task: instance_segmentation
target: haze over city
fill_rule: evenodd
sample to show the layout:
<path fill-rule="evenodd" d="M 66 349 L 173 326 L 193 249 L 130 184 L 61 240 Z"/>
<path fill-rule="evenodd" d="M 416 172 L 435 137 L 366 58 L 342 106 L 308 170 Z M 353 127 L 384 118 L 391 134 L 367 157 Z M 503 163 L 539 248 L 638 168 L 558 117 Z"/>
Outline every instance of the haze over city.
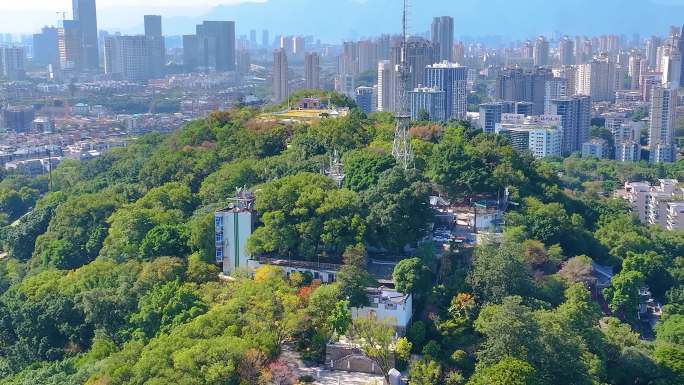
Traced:
<path fill-rule="evenodd" d="M 314 34 L 329 42 L 374 35 L 396 30 L 400 7 L 396 7 L 397 0 L 351 0 L 329 1 L 297 0 L 192 0 L 147 1 L 133 0 L 104 0 L 98 3 L 98 17 L 101 28 L 126 33 L 139 33 L 143 25 L 134 15 L 160 14 L 167 19 L 166 32 L 169 36 L 188 33 L 199 20 L 224 19 L 239 20 L 237 29 L 243 32 L 268 26 L 289 34 Z M 557 1 L 535 0 L 521 0 L 513 6 L 506 0 L 465 0 L 455 2 L 451 0 L 423 0 L 412 5 L 410 11 L 411 33 L 427 32 L 433 14 L 446 14 L 455 17 L 456 35 L 474 37 L 499 35 L 509 39 L 519 39 L 560 31 L 573 34 L 630 33 L 652 34 L 678 23 L 684 12 L 684 0 L 561 0 Z M 0 22 L 8 33 L 30 33 L 45 25 L 56 25 L 59 17 L 55 12 L 66 12 L 70 18 L 71 8 L 68 0 L 29 0 L 22 2 L 7 2 L 0 7 Z M 328 22 L 334 14 L 335 23 Z"/>

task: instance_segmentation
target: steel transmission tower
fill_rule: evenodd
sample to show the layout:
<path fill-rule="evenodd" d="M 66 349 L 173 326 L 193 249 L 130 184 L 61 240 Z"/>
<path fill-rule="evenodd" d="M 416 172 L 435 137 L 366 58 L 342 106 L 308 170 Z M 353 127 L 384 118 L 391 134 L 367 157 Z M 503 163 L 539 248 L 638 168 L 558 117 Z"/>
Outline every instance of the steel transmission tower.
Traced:
<path fill-rule="evenodd" d="M 404 0 L 403 4 L 402 31 L 403 35 L 401 45 L 400 63 L 398 64 L 396 69 L 398 81 L 397 98 L 395 116 L 396 126 L 392 154 L 398 164 L 406 170 L 414 167 L 414 156 L 411 145 L 410 128 L 410 117 L 408 97 L 408 84 L 410 79 L 411 69 L 407 61 L 408 49 L 408 36 L 407 32 L 408 14 L 408 0 Z"/>

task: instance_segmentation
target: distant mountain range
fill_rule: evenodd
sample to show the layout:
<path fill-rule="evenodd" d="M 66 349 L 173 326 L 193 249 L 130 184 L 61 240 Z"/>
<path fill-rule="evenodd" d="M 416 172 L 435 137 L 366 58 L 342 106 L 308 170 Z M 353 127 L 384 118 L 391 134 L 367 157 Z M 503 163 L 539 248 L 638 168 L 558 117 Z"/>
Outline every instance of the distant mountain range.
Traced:
<path fill-rule="evenodd" d="M 520 39 L 544 34 L 549 35 L 556 31 L 568 34 L 585 34 L 589 35 L 610 33 L 651 35 L 668 33 L 670 25 L 682 25 L 684 21 L 684 1 L 675 0 L 439 0 L 413 0 L 411 8 L 411 31 L 418 34 L 428 31 L 432 16 L 449 15 L 455 18 L 455 36 L 486 36 L 501 35 L 509 39 Z M 251 29 L 269 28 L 272 37 L 279 33 L 310 35 L 331 42 L 383 33 L 399 32 L 401 27 L 401 0 L 268 0 L 260 2 L 216 6 L 207 15 L 197 18 L 172 18 L 165 21 L 165 33 L 169 35 L 191 33 L 194 25 L 202 20 L 233 20 L 237 22 L 238 34 L 245 34 Z"/>

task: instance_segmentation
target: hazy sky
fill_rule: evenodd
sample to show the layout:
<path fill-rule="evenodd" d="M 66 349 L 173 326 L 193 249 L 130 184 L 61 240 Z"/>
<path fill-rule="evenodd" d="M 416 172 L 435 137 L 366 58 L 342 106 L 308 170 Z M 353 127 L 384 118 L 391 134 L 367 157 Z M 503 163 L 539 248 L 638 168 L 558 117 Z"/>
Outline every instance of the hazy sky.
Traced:
<path fill-rule="evenodd" d="M 248 2 L 259 2 L 267 0 L 97 0 L 99 28 L 113 30 L 118 29 L 127 30 L 141 24 L 142 14 L 160 14 L 166 17 L 188 16 L 189 17 L 200 16 L 208 12 L 217 5 L 231 5 Z M 25 33 L 33 33 L 45 25 L 55 25 L 61 17 L 57 12 L 66 12 L 66 18 L 72 18 L 72 0 L 0 0 L 0 32 Z"/>
<path fill-rule="evenodd" d="M 330 41 L 400 31 L 401 0 L 97 0 L 99 29 L 140 34 L 144 14 L 161 14 L 164 18 L 164 32 L 168 35 L 193 33 L 195 24 L 203 20 L 236 20 L 239 35 L 251 29 L 269 28 L 272 33 L 314 35 L 326 41 Z M 427 32 L 432 16 L 450 15 L 455 18 L 455 36 L 476 36 L 497 35 L 515 39 L 534 37 L 541 34 L 549 35 L 554 32 L 591 35 L 611 33 L 627 34 L 639 33 L 643 36 L 655 33 L 665 35 L 670 25 L 681 25 L 684 21 L 684 0 L 411 0 L 411 31 L 418 33 Z M 45 25 L 56 25 L 59 18 L 57 12 L 66 12 L 66 17 L 71 18 L 71 0 L 0 0 L 0 32 L 23 33 L 36 33 Z"/>

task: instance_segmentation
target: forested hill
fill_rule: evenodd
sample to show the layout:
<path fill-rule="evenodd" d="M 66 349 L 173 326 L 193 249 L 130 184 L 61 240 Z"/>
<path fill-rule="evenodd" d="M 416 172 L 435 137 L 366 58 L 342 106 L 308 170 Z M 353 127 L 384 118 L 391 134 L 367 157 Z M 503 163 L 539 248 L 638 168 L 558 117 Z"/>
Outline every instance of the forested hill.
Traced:
<path fill-rule="evenodd" d="M 364 115 L 355 110 L 347 118 L 325 119 L 310 126 L 288 126 L 256 120 L 257 111 L 238 109 L 196 121 L 169 136 L 149 135 L 126 147 L 87 162 L 64 161 L 52 175 L 51 192 L 46 179 L 4 175 L 0 183 L 1 239 L 5 255 L 0 262 L 0 385 L 162 385 L 286 384 L 296 382 L 278 356 L 286 343 L 311 362 L 321 362 L 325 344 L 347 331 L 349 307 L 365 303 L 364 287 L 372 282 L 362 266 L 369 247 L 400 253 L 406 243 L 415 244 L 427 231 L 435 216 L 427 204 L 430 195 L 439 193 L 455 202 L 474 196 L 496 196 L 508 188 L 513 203 L 501 245 L 478 246 L 474 253 L 455 251 L 442 254 L 423 244 L 394 271 L 399 290 L 414 295 L 414 323 L 394 348 L 400 369 L 412 351 L 424 357 L 410 364 L 411 384 L 588 384 L 684 384 L 684 234 L 640 226 L 623 203 L 596 193 L 635 175 L 681 177 L 682 164 L 652 170 L 647 164 L 632 168 L 575 159 L 542 162 L 514 151 L 501 137 L 483 134 L 464 123 L 441 125 L 418 123 L 412 128 L 416 170 L 399 169 L 391 156 L 393 120 L 389 114 Z M 276 269 L 261 269 L 253 278 L 239 276 L 231 283 L 220 282 L 214 261 L 214 211 L 225 206 L 237 187 L 248 186 L 257 193 L 258 227 L 247 246 L 256 254 L 344 263 L 336 284 L 325 286 L 298 273 L 286 280 Z M 652 340 L 639 339 L 635 307 L 644 284 L 666 305 L 664 317 Z M 614 267 L 618 273 L 605 293 L 606 309 L 601 309 L 590 294 L 591 260 Z M 342 189 L 320 173 L 335 150 L 342 154 L 346 177 Z M 616 318 L 604 318 L 609 308 Z"/>

